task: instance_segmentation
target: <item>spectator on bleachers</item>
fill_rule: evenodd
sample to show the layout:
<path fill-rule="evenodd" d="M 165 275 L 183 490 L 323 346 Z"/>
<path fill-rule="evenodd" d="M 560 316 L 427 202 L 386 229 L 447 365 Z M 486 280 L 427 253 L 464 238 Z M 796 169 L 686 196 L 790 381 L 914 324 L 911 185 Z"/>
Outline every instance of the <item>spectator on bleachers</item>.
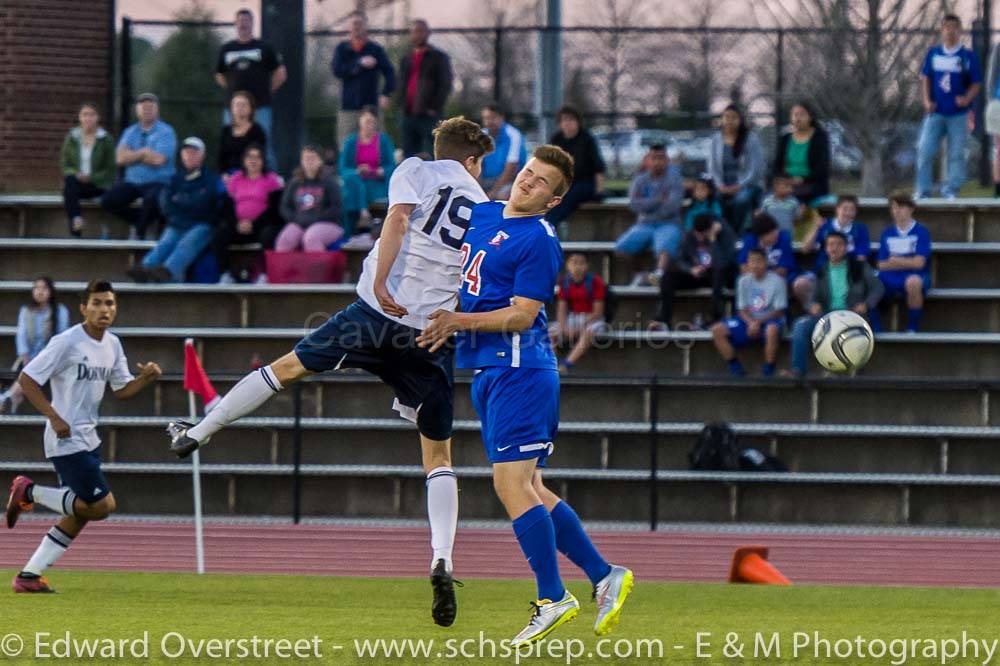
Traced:
<path fill-rule="evenodd" d="M 344 235 L 343 227 L 336 221 L 341 219 L 341 195 L 338 185 L 332 176 L 323 173 L 322 150 L 314 146 L 306 146 L 301 151 L 300 166 L 292 180 L 285 189 L 281 204 L 281 214 L 286 223 L 276 239 L 275 250 L 279 252 L 289 252 L 301 250 L 308 252 L 323 252 Z"/>
<path fill-rule="evenodd" d="M 879 277 L 885 287 L 885 298 L 905 297 L 908 313 L 907 332 L 919 331 L 925 296 L 930 287 L 930 266 L 932 247 L 929 229 L 914 220 L 915 203 L 907 193 L 896 193 L 889 198 L 890 210 L 894 223 L 883 232 L 880 239 L 878 262 Z M 881 324 L 876 310 L 872 310 L 872 324 L 876 331 L 881 330 Z"/>
<path fill-rule="evenodd" d="M 790 113 L 791 131 L 783 134 L 779 137 L 773 170 L 773 174 L 787 174 L 793 178 L 793 195 L 808 207 L 818 206 L 818 201 L 829 194 L 830 149 L 828 135 L 818 122 L 815 112 L 808 103 L 801 101 L 791 107 Z"/>
<path fill-rule="evenodd" d="M 795 258 L 791 235 L 787 232 L 779 229 L 776 221 L 766 213 L 762 212 L 755 214 L 749 232 L 743 236 L 743 243 L 737 259 L 741 274 L 749 272 L 750 268 L 748 261 L 750 251 L 756 249 L 764 251 L 768 264 L 768 268 L 776 273 L 791 284 L 798 275 L 799 271 Z"/>
<path fill-rule="evenodd" d="M 683 178 L 679 168 L 671 165 L 664 145 L 658 144 L 650 147 L 647 157 L 648 169 L 634 178 L 629 189 L 629 208 L 637 214 L 636 222 L 617 239 L 615 249 L 619 256 L 633 257 L 652 248 L 656 259 L 656 267 L 653 273 L 647 278 L 656 285 L 668 267 L 671 257 L 676 255 L 683 237 L 680 215 L 684 196 Z M 632 281 L 632 285 L 639 285 L 647 277 L 637 271 Z"/>
<path fill-rule="evenodd" d="M 994 151 L 992 165 L 992 175 L 994 186 L 994 197 L 1000 197 L 1000 44 L 994 44 L 990 52 L 985 88 L 985 93 L 988 98 L 985 105 L 984 114 L 985 132 L 992 137 Z"/>
<path fill-rule="evenodd" d="M 68 329 L 69 325 L 69 309 L 60 303 L 52 278 L 45 276 L 40 276 L 35 278 L 31 293 L 31 301 L 19 309 L 15 338 L 16 358 L 13 369 L 18 370 L 22 368 L 43 349 L 52 337 Z M 0 394 L 0 412 L 15 413 L 23 400 L 23 396 L 18 382 L 14 381 L 6 391 Z"/>
<path fill-rule="evenodd" d="M 411 22 L 409 33 L 412 49 L 400 59 L 400 98 L 402 147 L 405 158 L 418 155 L 426 159 L 433 159 L 433 129 L 442 117 L 446 101 L 452 90 L 452 72 L 448 55 L 428 43 L 430 32 L 427 20 L 416 19 Z"/>
<path fill-rule="evenodd" d="M 769 270 L 767 256 L 762 249 L 751 249 L 748 254 L 748 271 L 737 280 L 736 304 L 738 315 L 712 325 L 713 340 L 716 348 L 723 359 L 727 362 L 730 373 L 735 376 L 745 376 L 746 372 L 735 351 L 744 347 L 752 341 L 758 342 L 763 341 L 765 346 L 765 361 L 762 371 L 764 376 L 773 376 L 787 305 L 787 287 L 784 279 L 774 271 Z"/>
<path fill-rule="evenodd" d="M 261 146 L 251 144 L 244 150 L 242 170 L 234 174 L 226 184 L 226 189 L 233 202 L 234 217 L 221 219 L 213 244 L 221 273 L 220 283 L 247 282 L 247 276 L 233 276 L 231 270 L 229 246 L 260 243 L 264 249 L 273 249 L 276 237 L 284 224 L 279 212 L 282 192 L 284 185 L 280 176 L 267 169 L 263 150 Z"/>
<path fill-rule="evenodd" d="M 692 229 L 686 233 L 675 261 L 671 263 L 660 284 L 660 306 L 651 328 L 653 330 L 669 330 L 673 325 L 673 306 L 677 290 L 705 288 L 712 288 L 710 324 L 721 320 L 725 313 L 725 289 L 732 286 L 737 274 L 736 253 L 737 238 L 731 227 L 710 213 L 702 213 L 694 221 Z"/>
<path fill-rule="evenodd" d="M 115 145 L 113 137 L 104 128 L 99 126 L 99 114 L 96 104 L 86 101 L 79 107 L 78 118 L 79 124 L 68 132 L 62 145 L 60 156 L 61 171 L 64 177 L 63 190 L 63 199 L 69 226 L 69 233 L 79 238 L 85 226 L 79 200 L 99 197 L 113 185 L 115 174 Z"/>
<path fill-rule="evenodd" d="M 219 143 L 218 170 L 224 180 L 243 169 L 243 158 L 247 147 L 251 145 L 266 148 L 268 137 L 261 125 L 256 120 L 255 102 L 252 94 L 246 91 L 236 91 L 232 96 L 229 103 L 231 123 L 224 126 L 221 131 Z M 266 166 L 275 167 L 272 162 Z M 265 149 L 265 161 L 268 154 Z"/>
<path fill-rule="evenodd" d="M 225 43 L 220 51 L 216 68 L 215 81 L 226 90 L 230 99 L 239 91 L 249 92 L 252 100 L 254 120 L 264 132 L 266 140 L 254 136 L 253 141 L 267 147 L 267 161 L 273 166 L 275 162 L 272 137 L 272 111 L 271 106 L 272 94 L 284 84 L 287 78 L 287 71 L 280 54 L 269 44 L 253 37 L 254 14 L 246 8 L 237 11 L 235 18 L 236 39 Z M 229 125 L 232 121 L 232 106 L 224 115 L 224 124 Z M 234 156 L 237 160 L 236 169 L 241 151 L 237 151 Z M 220 163 L 220 172 L 224 173 L 230 166 L 223 170 Z"/>
<path fill-rule="evenodd" d="M 694 183 L 692 190 L 692 201 L 685 213 L 684 231 L 687 232 L 691 230 L 697 217 L 703 214 L 709 214 L 716 219 L 723 220 L 722 208 L 718 200 L 714 183 L 709 174 L 702 174 Z"/>
<path fill-rule="evenodd" d="M 866 225 L 856 219 L 858 212 L 858 200 L 856 196 L 847 194 L 838 196 L 835 212 L 835 217 L 827 219 L 819 218 L 816 223 L 803 239 L 803 252 L 817 252 L 815 268 L 818 272 L 827 263 L 827 255 L 825 249 L 825 239 L 830 233 L 839 232 L 847 237 L 847 253 L 853 258 L 863 261 L 867 261 L 871 251 L 871 244 L 869 231 Z"/>
<path fill-rule="evenodd" d="M 740 108 L 734 104 L 729 104 L 722 113 L 719 132 L 713 135 L 708 170 L 722 199 L 725 219 L 738 234 L 748 225 L 751 214 L 757 205 L 763 192 L 766 167 L 763 150 L 758 138 L 748 124 Z"/>
<path fill-rule="evenodd" d="M 943 197 L 950 199 L 957 197 L 965 180 L 966 170 L 965 152 L 968 135 L 967 116 L 981 87 L 982 77 L 978 56 L 974 51 L 962 45 L 962 22 L 955 14 L 945 14 L 941 29 L 942 42 L 928 50 L 921 69 L 921 87 L 925 114 L 917 149 L 916 199 L 933 196 L 934 184 L 933 167 L 942 139 L 947 135 L 947 182 L 941 185 L 940 192 Z"/>
<path fill-rule="evenodd" d="M 551 223 L 556 225 L 564 221 L 585 202 L 599 200 L 603 197 L 605 165 L 598 145 L 592 134 L 583 125 L 581 114 L 574 107 L 564 106 L 555 114 L 559 129 L 550 139 L 548 143 L 564 149 L 574 158 L 574 173 L 572 185 L 559 204 L 549 211 L 545 218 Z"/>
<path fill-rule="evenodd" d="M 348 19 L 349 39 L 341 42 L 336 46 L 331 65 L 333 73 L 342 83 L 341 105 L 337 115 L 337 143 L 342 147 L 347 136 L 356 130 L 361 112 L 367 106 L 386 109 L 396 85 L 396 76 L 393 66 L 382 46 L 367 37 L 368 26 L 367 17 L 362 11 L 355 11 Z M 378 85 L 380 74 L 384 81 L 380 94 Z"/>
<path fill-rule="evenodd" d="M 789 375 L 801 377 L 806 374 L 812 331 L 823 314 L 838 310 L 850 310 L 866 317 L 876 309 L 884 293 L 884 286 L 865 259 L 849 253 L 849 237 L 844 231 L 832 230 L 824 236 L 825 255 L 829 259 L 816 271 L 814 301 L 807 309 L 808 313 L 795 321 L 792 333 L 792 367 Z"/>
<path fill-rule="evenodd" d="M 607 329 L 605 314 L 607 286 L 601 277 L 591 272 L 585 254 L 573 253 L 566 260 L 565 273 L 557 286 L 557 313 L 556 320 L 550 327 L 549 331 L 553 346 L 576 341 L 574 347 L 559 364 L 560 373 L 566 373 L 578 362 L 590 347 L 594 337 Z"/>
<path fill-rule="evenodd" d="M 137 123 L 130 126 L 124 131 L 116 150 L 116 164 L 124 169 L 124 179 L 119 181 L 102 196 L 101 203 L 106 210 L 122 218 L 132 225 L 138 238 L 145 238 L 147 228 L 160 217 L 159 194 L 175 173 L 175 153 L 177 149 L 177 139 L 173 127 L 159 119 L 158 97 L 151 93 L 141 93 L 137 99 L 136 107 Z M 137 210 L 131 204 L 142 197 L 142 207 Z"/>
<path fill-rule="evenodd" d="M 160 207 L 166 219 L 166 228 L 155 246 L 142 260 L 141 265 L 130 269 L 127 274 L 138 282 L 183 282 L 188 269 L 210 244 L 214 236 L 220 212 L 225 200 L 225 187 L 218 173 L 205 167 L 205 144 L 199 137 L 189 137 L 184 140 L 180 153 L 182 168 L 160 192 Z"/>
<path fill-rule="evenodd" d="M 772 183 L 772 191 L 763 199 L 760 210 L 768 214 L 777 222 L 779 229 L 785 231 L 794 236 L 795 223 L 804 212 L 804 205 L 794 195 L 794 185 L 793 178 L 787 174 L 775 174 Z"/>
<path fill-rule="evenodd" d="M 504 112 L 498 104 L 492 103 L 484 106 L 481 113 L 482 127 L 494 140 L 494 151 L 483 158 L 480 182 L 490 200 L 503 200 L 509 197 L 514 178 L 527 161 L 527 148 L 523 134 L 515 127 L 506 121 Z"/>
<path fill-rule="evenodd" d="M 372 221 L 370 207 L 375 201 L 387 199 L 388 193 L 388 184 L 395 165 L 395 147 L 391 138 L 387 133 L 380 131 L 377 110 L 368 106 L 360 115 L 357 131 L 348 136 L 339 155 L 338 169 L 342 184 L 344 234 L 348 239 L 359 226 L 368 227 Z"/>

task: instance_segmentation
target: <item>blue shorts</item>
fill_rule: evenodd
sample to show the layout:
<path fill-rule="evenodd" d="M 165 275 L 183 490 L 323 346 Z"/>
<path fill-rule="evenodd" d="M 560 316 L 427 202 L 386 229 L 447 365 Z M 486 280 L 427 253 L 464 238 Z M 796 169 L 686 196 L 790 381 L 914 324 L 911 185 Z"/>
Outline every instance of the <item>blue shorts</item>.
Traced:
<path fill-rule="evenodd" d="M 625 254 L 634 255 L 652 248 L 655 254 L 667 253 L 673 257 L 678 253 L 683 237 L 681 226 L 677 223 L 636 223 L 616 240 L 616 251 Z"/>
<path fill-rule="evenodd" d="M 389 319 L 362 301 L 357 300 L 300 341 L 293 350 L 305 369 L 315 373 L 350 368 L 362 369 L 377 376 L 394 390 L 397 400 L 394 407 L 403 417 L 416 423 L 421 434 L 433 440 L 442 441 L 451 438 L 453 423 L 453 383 L 454 345 L 449 343 L 434 353 L 417 346 L 416 338 L 421 331 Z"/>
<path fill-rule="evenodd" d="M 879 271 L 879 277 L 885 288 L 885 297 L 891 298 L 905 294 L 905 282 L 911 275 L 921 278 L 923 282 L 922 291 L 925 296 L 930 288 L 930 282 L 929 275 L 916 272 L 902 271 Z"/>
<path fill-rule="evenodd" d="M 777 327 L 779 336 L 783 331 L 784 327 L 784 319 L 777 320 L 773 319 L 768 321 L 762 325 L 759 337 L 753 339 L 748 335 L 747 324 L 739 317 L 725 319 L 725 323 L 728 328 L 730 343 L 736 348 L 745 348 L 751 341 L 760 342 L 764 342 L 766 329 L 770 327 Z"/>
<path fill-rule="evenodd" d="M 101 469 L 101 460 L 100 447 L 90 451 L 83 451 L 61 456 L 55 456 L 50 459 L 58 476 L 60 486 L 70 488 L 80 499 L 88 504 L 96 503 L 111 493 L 110 489 Z"/>
<path fill-rule="evenodd" d="M 544 467 L 546 458 L 552 453 L 559 422 L 559 373 L 553 369 L 489 367 L 476 372 L 472 385 L 472 401 L 481 421 L 482 437 L 488 458 L 491 464 L 538 458 L 538 467 Z"/>

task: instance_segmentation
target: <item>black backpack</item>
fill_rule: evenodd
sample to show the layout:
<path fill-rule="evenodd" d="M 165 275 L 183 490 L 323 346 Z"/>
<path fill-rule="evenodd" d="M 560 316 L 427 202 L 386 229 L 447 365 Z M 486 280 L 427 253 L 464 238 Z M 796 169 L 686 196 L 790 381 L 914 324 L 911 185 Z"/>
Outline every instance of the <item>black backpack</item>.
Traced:
<path fill-rule="evenodd" d="M 604 301 L 604 320 L 609 323 L 613 321 L 618 305 L 618 297 L 609 284 L 605 284 L 605 289 L 606 293 Z M 588 271 L 585 275 L 583 283 L 589 297 L 593 300 L 593 286 L 594 274 Z M 568 273 L 564 276 L 560 286 L 562 293 L 566 293 L 571 284 L 571 279 Z"/>
<path fill-rule="evenodd" d="M 737 468 L 740 451 L 737 436 L 726 422 L 716 422 L 705 425 L 689 454 L 690 469 L 694 470 L 715 471 L 729 471 Z"/>

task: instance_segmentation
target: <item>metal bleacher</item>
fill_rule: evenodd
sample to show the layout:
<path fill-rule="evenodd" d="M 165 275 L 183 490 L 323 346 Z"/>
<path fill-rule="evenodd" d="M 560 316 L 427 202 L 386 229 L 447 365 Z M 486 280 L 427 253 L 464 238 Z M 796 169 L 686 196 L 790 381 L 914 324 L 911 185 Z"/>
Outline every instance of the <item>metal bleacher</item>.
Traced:
<path fill-rule="evenodd" d="M 860 377 L 740 381 L 721 376 L 723 369 L 706 332 L 647 333 L 644 325 L 657 305 L 654 288 L 615 286 L 620 298 L 616 332 L 606 336 L 563 383 L 560 439 L 547 475 L 588 520 L 641 521 L 649 516 L 652 487 L 660 520 L 678 522 L 894 525 L 1000 528 L 1000 409 L 1000 271 L 1000 204 L 977 199 L 921 204 L 917 217 L 930 226 L 935 241 L 934 276 L 922 334 L 880 334 L 873 360 Z M 153 243 L 126 240 L 125 226 L 90 207 L 86 240 L 67 239 L 58 196 L 0 196 L 0 323 L 0 360 L 13 357 L 13 321 L 36 273 L 52 273 L 64 293 L 80 290 L 84 280 L 101 275 L 118 281 L 120 308 L 118 332 L 132 361 L 157 360 L 169 374 L 153 389 L 129 402 L 105 400 L 101 429 L 107 468 L 124 514 L 184 514 L 190 511 L 188 464 L 169 459 L 162 429 L 167 419 L 187 412 L 180 376 L 183 338 L 195 337 L 217 388 L 223 393 L 249 368 L 252 358 L 268 359 L 286 351 L 305 332 L 353 300 L 353 285 L 134 285 L 123 282 L 125 272 Z M 308 381 L 301 388 L 301 487 L 303 515 L 372 518 L 420 518 L 423 514 L 423 479 L 411 424 L 392 417 L 390 391 L 368 376 L 350 373 Z M 285 391 L 254 416 L 217 435 L 203 453 L 206 512 L 226 516 L 287 515 L 291 510 L 295 426 L 292 391 Z M 704 421 L 729 420 L 744 442 L 782 458 L 792 471 L 784 474 L 687 472 L 686 452 Z M 456 389 L 455 461 L 462 481 L 462 518 L 500 518 L 468 393 L 469 377 L 460 375 Z M 633 219 L 621 200 L 586 206 L 568 223 L 565 249 L 586 252 L 594 268 L 621 286 L 629 266 L 613 255 L 613 240 Z M 42 419 L 28 409 L 18 416 L 0 416 L 0 469 L 51 478 L 39 444 Z M 885 199 L 862 199 L 860 216 L 876 237 L 887 222 Z M 682 293 L 676 310 L 681 318 L 708 307 L 708 292 Z M 362 254 L 351 255 L 351 274 L 357 275 Z M 748 367 L 754 371 L 760 356 L 747 352 Z M 886 321 L 898 325 L 897 312 L 888 307 Z"/>

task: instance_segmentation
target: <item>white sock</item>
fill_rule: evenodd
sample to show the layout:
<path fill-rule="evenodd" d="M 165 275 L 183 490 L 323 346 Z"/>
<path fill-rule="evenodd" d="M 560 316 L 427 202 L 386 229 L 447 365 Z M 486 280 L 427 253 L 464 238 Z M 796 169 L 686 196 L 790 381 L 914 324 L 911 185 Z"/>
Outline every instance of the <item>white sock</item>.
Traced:
<path fill-rule="evenodd" d="M 70 488 L 57 488 L 41 486 L 36 484 L 31 486 L 32 501 L 59 514 L 66 516 L 74 515 L 73 506 L 77 495 Z"/>
<path fill-rule="evenodd" d="M 283 388 L 269 366 L 264 366 L 246 376 L 231 389 L 212 410 L 195 426 L 189 429 L 187 435 L 202 443 L 224 427 L 254 411 Z"/>
<path fill-rule="evenodd" d="M 431 565 L 432 569 L 438 559 L 444 559 L 446 571 L 452 571 L 452 554 L 457 526 L 458 506 L 458 493 L 456 475 L 451 467 L 443 466 L 433 469 L 427 476 L 427 506 L 431 532 L 431 544 L 433 552 Z"/>
<path fill-rule="evenodd" d="M 74 540 L 57 526 L 53 526 L 43 538 L 37 549 L 22 571 L 40 576 L 61 557 Z"/>

